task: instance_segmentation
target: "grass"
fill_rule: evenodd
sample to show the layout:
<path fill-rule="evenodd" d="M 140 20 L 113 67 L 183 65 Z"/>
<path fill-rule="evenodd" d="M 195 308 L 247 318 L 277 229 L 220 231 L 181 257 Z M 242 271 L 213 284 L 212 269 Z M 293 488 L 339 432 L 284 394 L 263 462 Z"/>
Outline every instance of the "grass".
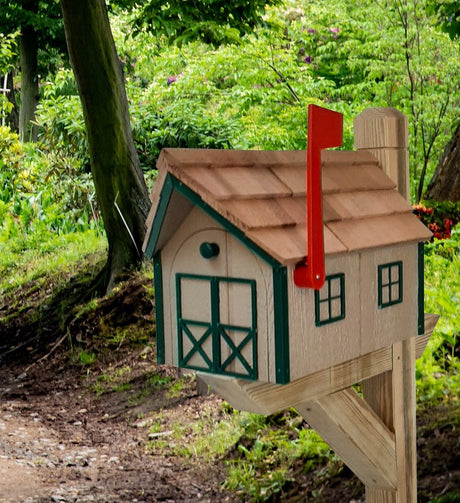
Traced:
<path fill-rule="evenodd" d="M 109 368 L 96 378 L 96 382 L 92 385 L 90 389 L 99 396 L 106 393 L 126 391 L 130 389 L 131 386 L 127 379 L 131 371 L 130 365 L 126 365 L 118 368 Z"/>
<path fill-rule="evenodd" d="M 78 263 L 82 260 L 89 261 L 91 256 L 99 258 L 105 251 L 107 245 L 104 237 L 92 230 L 85 231 L 87 232 L 58 235 L 51 234 L 46 237 L 28 236 L 23 236 L 17 239 L 0 242 L 0 296 L 11 294 L 14 290 L 30 283 L 34 284 L 34 288 L 38 289 L 52 277 L 58 282 L 60 275 L 70 275 L 78 269 Z"/>
<path fill-rule="evenodd" d="M 212 463 L 223 459 L 228 469 L 228 474 L 223 487 L 237 494 L 245 501 L 263 501 L 275 496 L 292 477 L 291 466 L 302 463 L 304 472 L 321 472 L 324 477 L 325 464 L 332 462 L 333 469 L 340 471 L 343 465 L 314 430 L 304 428 L 303 419 L 293 410 L 267 417 L 252 413 L 236 411 L 223 401 L 218 417 L 209 407 L 214 407 L 205 402 L 200 411 L 200 418 L 186 424 L 179 420 L 168 421 L 166 414 L 156 416 L 156 421 L 150 426 L 148 448 L 152 452 L 175 456 L 185 459 L 198 459 L 204 463 Z"/>

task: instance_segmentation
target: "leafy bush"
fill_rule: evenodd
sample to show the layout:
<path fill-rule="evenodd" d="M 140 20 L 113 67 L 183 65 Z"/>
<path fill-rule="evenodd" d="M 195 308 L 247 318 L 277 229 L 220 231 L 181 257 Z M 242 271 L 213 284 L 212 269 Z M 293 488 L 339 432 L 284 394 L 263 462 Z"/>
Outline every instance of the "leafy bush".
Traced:
<path fill-rule="evenodd" d="M 279 0 L 236 0 L 229 2 L 222 0 L 215 0 L 211 2 L 204 0 L 198 0 L 189 4 L 180 0 L 171 0 L 165 4 L 160 0 L 151 0 L 145 3 L 134 16 L 134 23 L 139 31 L 146 27 L 168 40 L 177 44 L 181 44 L 198 39 L 202 40 L 208 43 L 218 44 L 227 42 L 238 43 L 241 35 L 252 30 L 257 23 L 261 23 L 265 7 L 279 2 Z"/>
<path fill-rule="evenodd" d="M 60 156 L 77 158 L 80 165 L 85 171 L 89 171 L 90 162 L 83 113 L 74 76 L 70 69 L 60 69 L 54 77 L 42 86 L 42 98 L 39 103 L 36 112 L 36 121 L 39 127 L 39 141 L 46 150 Z"/>
<path fill-rule="evenodd" d="M 19 36 L 19 31 L 8 35 L 0 34 L 0 77 L 2 78 L 0 82 L 0 88 L 4 88 L 4 75 L 8 74 L 15 68 L 18 51 L 17 40 Z M 3 93 L 0 93 L 0 116 L 2 118 L 12 111 L 13 105 L 6 97 Z"/>
<path fill-rule="evenodd" d="M 460 231 L 453 229 L 450 239 L 437 240 L 425 246 L 425 311 L 439 314 L 440 318 L 434 332 L 422 357 L 416 362 L 417 380 L 417 388 L 419 399 L 423 401 L 429 400 L 436 401 L 442 400 L 449 396 L 454 397 L 460 395 L 460 311 L 458 307 L 460 303 Z"/>
<path fill-rule="evenodd" d="M 150 169 L 155 166 L 159 154 L 162 148 L 169 147 L 206 148 L 231 148 L 231 134 L 232 124 L 222 120 L 210 118 L 199 104 L 185 102 L 178 104 L 174 103 L 164 106 L 160 112 L 152 109 L 148 102 L 131 106 L 132 125 L 134 138 L 141 163 L 144 169 Z"/>
<path fill-rule="evenodd" d="M 97 210 L 94 200 L 94 190 L 89 174 L 82 173 L 80 161 L 76 158 L 53 152 L 49 153 L 41 149 L 39 144 L 22 144 L 17 135 L 5 127 L 0 127 L 0 240 L 18 238 L 23 235 L 34 235 L 33 243 L 37 243 L 51 232 L 65 233 L 101 227 L 97 217 Z"/>

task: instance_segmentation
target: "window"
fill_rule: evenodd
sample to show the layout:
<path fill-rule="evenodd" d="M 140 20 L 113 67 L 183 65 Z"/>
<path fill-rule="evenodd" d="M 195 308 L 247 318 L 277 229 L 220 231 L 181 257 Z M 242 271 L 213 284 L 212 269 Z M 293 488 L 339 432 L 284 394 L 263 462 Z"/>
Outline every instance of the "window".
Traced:
<path fill-rule="evenodd" d="M 378 307 L 381 309 L 402 302 L 403 298 L 402 262 L 400 261 L 378 266 Z"/>
<path fill-rule="evenodd" d="M 316 326 L 320 326 L 326 324 L 341 320 L 345 318 L 345 275 L 342 273 L 326 277 L 325 285 L 319 290 L 315 290 L 315 322 Z"/>

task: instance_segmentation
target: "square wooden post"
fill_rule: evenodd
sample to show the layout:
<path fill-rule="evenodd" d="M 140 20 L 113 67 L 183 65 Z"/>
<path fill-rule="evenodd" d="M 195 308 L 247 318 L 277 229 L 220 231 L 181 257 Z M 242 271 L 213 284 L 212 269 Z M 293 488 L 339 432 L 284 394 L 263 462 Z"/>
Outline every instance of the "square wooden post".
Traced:
<path fill-rule="evenodd" d="M 363 386 L 364 398 L 374 411 L 395 435 L 395 445 L 397 480 L 397 487 L 395 491 L 373 486 L 366 486 L 366 503 L 415 503 L 417 499 L 416 448 L 416 406 L 415 383 L 415 337 L 398 342 L 393 345 L 393 370 L 364 381 Z"/>

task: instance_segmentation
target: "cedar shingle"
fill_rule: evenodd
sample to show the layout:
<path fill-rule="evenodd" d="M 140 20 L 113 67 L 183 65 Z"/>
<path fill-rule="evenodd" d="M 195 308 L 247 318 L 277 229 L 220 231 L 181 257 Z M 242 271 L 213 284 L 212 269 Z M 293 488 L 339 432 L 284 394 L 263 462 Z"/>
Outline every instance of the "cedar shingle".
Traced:
<path fill-rule="evenodd" d="M 187 170 L 187 175 L 197 180 L 202 187 L 213 195 L 217 200 L 230 199 L 243 199 L 273 197 L 290 197 L 292 194 L 291 190 L 268 169 L 261 166 L 244 167 L 240 166 L 221 168 L 219 167 L 211 168 L 194 167 Z"/>
<path fill-rule="evenodd" d="M 284 227 L 296 224 L 295 215 L 289 215 L 289 208 L 285 208 L 280 202 L 284 199 L 266 199 L 241 199 L 229 200 L 222 204 L 225 208 L 226 212 L 233 215 L 241 224 L 241 227 L 250 229 L 255 228 L 278 227 Z M 288 201 L 292 201 L 292 198 L 284 198 Z"/>
<path fill-rule="evenodd" d="M 406 213 L 402 214 L 398 214 L 378 216 L 373 216 L 368 218 L 352 219 L 328 223 L 327 226 L 349 250 L 358 250 L 391 245 L 406 242 L 424 241 L 431 236 L 430 232 L 412 213 Z"/>
<path fill-rule="evenodd" d="M 153 204 L 147 223 L 150 227 L 166 172 L 170 173 L 196 193 L 215 210 L 245 233 L 247 237 L 284 265 L 297 263 L 306 257 L 306 224 L 305 187 L 306 151 L 246 151 L 182 149 L 163 149 L 158 162 L 160 173 L 153 192 Z M 412 213 L 411 207 L 395 189 L 395 185 L 380 168 L 375 157 L 368 152 L 322 151 L 323 211 L 325 254 L 333 254 L 406 242 L 427 240 L 432 234 Z M 174 222 L 180 221 L 180 209 L 176 209 Z M 172 228 L 161 232 L 168 234 L 176 230 Z M 163 235 L 159 242 L 164 242 L 167 236 Z M 150 228 L 146 234 L 149 240 Z"/>
<path fill-rule="evenodd" d="M 384 215 L 398 213 L 411 212 L 411 208 L 398 192 L 391 190 L 375 190 L 373 191 L 367 191 L 347 193 L 342 192 L 331 194 L 325 194 L 323 197 L 323 205 L 332 208 L 336 214 L 336 218 L 330 217 L 324 211 L 324 221 L 327 222 L 335 220 L 354 219 L 362 218 L 377 215 Z"/>

